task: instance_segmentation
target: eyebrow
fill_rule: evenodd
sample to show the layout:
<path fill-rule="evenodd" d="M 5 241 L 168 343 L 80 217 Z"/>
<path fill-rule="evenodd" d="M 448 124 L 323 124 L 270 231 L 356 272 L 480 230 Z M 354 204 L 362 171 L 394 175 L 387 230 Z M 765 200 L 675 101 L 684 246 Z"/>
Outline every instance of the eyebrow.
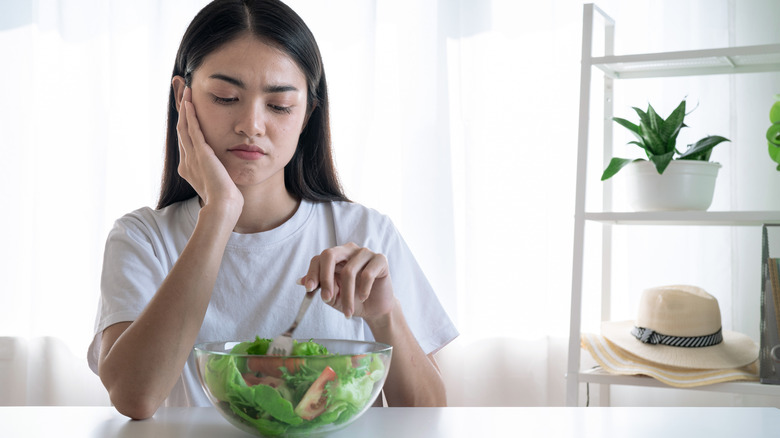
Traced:
<path fill-rule="evenodd" d="M 243 89 L 247 88 L 245 83 L 241 80 L 237 78 L 223 74 L 219 73 L 215 73 L 210 76 L 211 79 L 215 79 L 223 81 Z M 277 84 L 272 84 L 264 87 L 262 91 L 269 93 L 280 93 L 294 91 L 298 91 L 297 87 L 291 85 Z"/>

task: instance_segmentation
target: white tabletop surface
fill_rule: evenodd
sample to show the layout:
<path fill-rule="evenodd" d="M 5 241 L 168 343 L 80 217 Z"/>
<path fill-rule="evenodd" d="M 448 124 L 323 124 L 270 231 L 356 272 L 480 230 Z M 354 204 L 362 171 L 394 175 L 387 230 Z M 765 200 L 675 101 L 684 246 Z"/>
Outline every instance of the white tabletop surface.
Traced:
<path fill-rule="evenodd" d="M 347 428 L 332 434 L 327 438 L 364 437 L 515 437 L 557 437 L 640 438 L 647 437 L 661 438 L 780 437 L 780 409 L 770 408 L 528 408 L 507 407 L 487 408 L 451 407 L 447 408 L 373 408 Z M 0 437 L 15 438 L 61 437 L 98 438 L 201 437 L 246 438 L 251 436 L 233 427 L 213 408 L 161 408 L 153 418 L 142 421 L 129 420 L 110 407 L 0 407 Z"/>

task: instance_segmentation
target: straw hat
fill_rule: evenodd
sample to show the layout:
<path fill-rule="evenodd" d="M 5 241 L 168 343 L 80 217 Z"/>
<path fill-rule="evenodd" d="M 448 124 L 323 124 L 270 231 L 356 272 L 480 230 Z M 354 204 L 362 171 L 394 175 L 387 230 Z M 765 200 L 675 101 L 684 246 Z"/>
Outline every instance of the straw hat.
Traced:
<path fill-rule="evenodd" d="M 583 333 L 581 339 L 581 345 L 595 360 L 603 369 L 612 374 L 625 375 L 641 375 L 648 376 L 674 387 L 689 388 L 731 381 L 759 381 L 758 361 L 739 368 L 709 369 L 703 369 L 681 368 L 658 364 L 640 358 L 618 347 L 601 335 L 589 333 Z"/>
<path fill-rule="evenodd" d="M 683 285 L 650 288 L 643 292 L 636 321 L 603 322 L 601 328 L 603 336 L 616 346 L 640 358 L 657 365 L 700 370 L 732 369 L 747 366 L 758 359 L 758 345 L 749 337 L 740 333 L 722 330 L 721 317 L 717 299 L 699 287 Z"/>

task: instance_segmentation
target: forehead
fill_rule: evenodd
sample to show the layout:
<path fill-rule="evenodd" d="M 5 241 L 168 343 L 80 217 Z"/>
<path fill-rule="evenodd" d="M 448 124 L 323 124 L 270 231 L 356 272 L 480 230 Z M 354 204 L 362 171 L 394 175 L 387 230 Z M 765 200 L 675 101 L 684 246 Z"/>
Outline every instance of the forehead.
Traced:
<path fill-rule="evenodd" d="M 251 35 L 247 34 L 224 44 L 205 57 L 201 65 L 192 74 L 200 79 L 211 77 L 216 73 L 225 74 L 237 77 L 248 86 L 271 83 L 289 83 L 305 89 L 306 80 L 303 72 L 295 61 L 285 52 Z"/>

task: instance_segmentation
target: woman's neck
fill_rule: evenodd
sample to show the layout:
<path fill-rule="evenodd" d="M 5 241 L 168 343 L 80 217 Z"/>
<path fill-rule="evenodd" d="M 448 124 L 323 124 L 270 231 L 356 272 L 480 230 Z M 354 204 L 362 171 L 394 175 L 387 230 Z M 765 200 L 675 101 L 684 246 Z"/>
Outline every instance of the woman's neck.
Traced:
<path fill-rule="evenodd" d="M 270 191 L 264 191 L 256 189 L 241 189 L 244 199 L 243 210 L 234 229 L 235 232 L 244 234 L 255 233 L 271 230 L 281 225 L 291 218 L 297 210 L 300 200 L 292 196 L 286 189 Z"/>

